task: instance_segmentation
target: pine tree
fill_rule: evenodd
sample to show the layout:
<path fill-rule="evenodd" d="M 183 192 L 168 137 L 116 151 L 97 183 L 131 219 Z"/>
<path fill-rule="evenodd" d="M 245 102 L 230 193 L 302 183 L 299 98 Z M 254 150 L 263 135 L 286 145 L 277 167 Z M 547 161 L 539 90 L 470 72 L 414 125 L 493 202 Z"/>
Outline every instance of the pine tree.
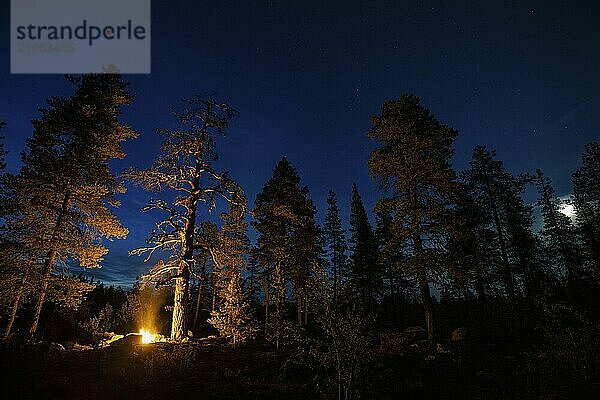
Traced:
<path fill-rule="evenodd" d="M 485 305 L 487 301 L 487 292 L 494 282 L 494 272 L 490 267 L 499 264 L 500 255 L 497 246 L 494 231 L 491 227 L 492 222 L 490 214 L 476 201 L 476 192 L 463 175 L 455 194 L 455 200 L 456 204 L 450 215 L 451 224 L 449 224 L 447 249 L 449 253 L 449 277 L 458 291 L 466 297 L 468 291 L 472 288 L 481 304 Z"/>
<path fill-rule="evenodd" d="M 75 86 L 75 94 L 70 97 L 52 97 L 47 101 L 48 107 L 40 110 L 41 117 L 33 121 L 34 135 L 26 141 L 27 151 L 22 154 L 23 166 L 19 174 L 11 183 L 17 214 L 7 217 L 7 225 L 34 259 L 41 259 L 41 265 L 36 263 L 34 271 L 26 267 L 22 281 L 36 280 L 37 301 L 34 307 L 34 315 L 29 334 L 33 337 L 37 330 L 41 312 L 51 281 L 60 284 L 65 280 L 56 280 L 54 275 L 56 264 L 74 260 L 84 267 L 99 267 L 107 250 L 101 243 L 101 238 L 124 238 L 128 232 L 113 214 L 109 207 L 119 205 L 114 195 L 125 191 L 108 166 L 108 161 L 126 156 L 121 147 L 123 141 L 137 136 L 136 132 L 119 121 L 122 106 L 131 104 L 133 97 L 126 89 L 127 85 L 119 75 L 107 74 L 99 75 L 67 76 L 67 80 Z M 13 307 L 17 309 L 23 290 L 18 289 Z"/>
<path fill-rule="evenodd" d="M 11 176 L 5 172 L 6 167 L 5 158 L 6 153 L 4 149 L 4 137 L 0 135 L 0 307 L 10 306 L 16 298 L 15 291 L 25 291 L 27 281 L 22 282 L 24 267 L 25 264 L 31 265 L 30 259 L 23 251 L 23 247 L 16 239 L 14 232 L 8 231 L 4 221 L 11 213 L 15 213 L 13 198 L 7 187 L 9 183 Z M 6 339 L 10 334 L 18 309 L 18 303 L 15 307 L 10 307 L 4 338 Z M 4 122 L 0 121 L 0 131 L 5 126 Z M 19 303 L 23 296 L 19 296 Z"/>
<path fill-rule="evenodd" d="M 531 175 L 524 175 L 519 177 L 515 180 L 511 191 L 505 193 L 507 230 L 509 235 L 509 248 L 513 264 L 515 265 L 517 274 L 521 276 L 523 290 L 526 300 L 530 301 L 540 292 L 540 284 L 543 280 L 543 273 L 539 262 L 540 244 L 538 239 L 533 232 L 534 217 L 533 214 L 533 205 L 525 203 L 523 196 L 525 189 L 532 181 Z"/>
<path fill-rule="evenodd" d="M 484 220 L 489 221 L 489 226 L 493 231 L 495 242 L 500 253 L 499 271 L 511 311 L 516 323 L 518 319 L 517 310 L 517 297 L 518 282 L 517 278 L 521 277 L 524 295 L 529 299 L 539 291 L 539 283 L 541 279 L 541 272 L 538 260 L 539 247 L 538 242 L 532 230 L 533 222 L 532 206 L 525 203 L 522 196 L 526 186 L 531 182 L 531 177 L 527 175 L 516 177 L 506 171 L 502 162 L 496 158 L 495 152 L 487 149 L 483 146 L 476 146 L 474 150 L 470 169 L 465 172 L 465 177 L 472 190 L 472 196 L 483 216 Z"/>
<path fill-rule="evenodd" d="M 377 270 L 378 256 L 377 240 L 369 220 L 361 198 L 356 185 L 353 183 L 350 216 L 351 250 L 352 274 L 354 285 L 359 294 L 363 311 L 372 315 L 375 309 L 375 297 L 379 284 L 379 274 Z"/>
<path fill-rule="evenodd" d="M 323 227 L 323 233 L 330 265 L 331 269 L 333 292 L 333 302 L 337 302 L 339 292 L 346 277 L 347 258 L 345 252 L 347 248 L 344 229 L 342 227 L 342 223 L 335 193 L 330 190 L 327 199 L 328 208 Z"/>
<path fill-rule="evenodd" d="M 234 347 L 255 337 L 257 330 L 255 326 L 250 299 L 244 291 L 241 274 L 238 269 L 229 279 L 227 284 L 221 294 L 223 301 L 216 311 L 211 312 L 212 317 L 208 320 L 215 328 L 219 330 L 220 335 L 231 340 Z"/>
<path fill-rule="evenodd" d="M 371 153 L 369 166 L 372 177 L 378 180 L 380 187 L 385 190 L 385 196 L 377 203 L 377 210 L 392 213 L 392 228 L 395 233 L 394 240 L 400 245 L 406 243 L 407 257 L 402 269 L 417 280 L 421 295 L 429 339 L 435 339 L 435 326 L 433 304 L 429 284 L 441 268 L 444 252 L 442 247 L 446 230 L 446 216 L 456 176 L 449 162 L 453 152 L 452 145 L 457 135 L 456 131 L 449 127 L 440 123 L 426 108 L 421 105 L 418 97 L 411 95 L 402 95 L 399 100 L 386 102 L 381 109 L 381 114 L 372 118 L 373 127 L 368 133 L 369 137 L 377 140 L 380 146 Z"/>
<path fill-rule="evenodd" d="M 584 241 L 586 250 L 586 254 L 597 270 L 600 269 L 600 142 L 591 142 L 585 146 L 585 150 L 582 156 L 582 165 L 574 173 L 572 178 L 573 184 L 573 198 L 576 215 L 576 221 Z"/>
<path fill-rule="evenodd" d="M 225 135 L 229 121 L 237 112 L 226 103 L 218 102 L 211 98 L 197 96 L 190 100 L 184 100 L 185 105 L 181 111 L 173 114 L 179 121 L 179 127 L 175 129 L 158 129 L 159 134 L 165 137 L 159 155 L 152 166 L 144 170 L 131 169 L 125 175 L 134 182 L 149 191 L 158 192 L 168 191 L 176 195 L 172 203 L 159 199 L 152 200 L 142 211 L 159 210 L 169 215 L 158 223 L 148 238 L 149 246 L 133 250 L 132 254 L 140 255 L 146 253 L 148 261 L 156 250 L 161 250 L 171 255 L 167 261 L 160 260 L 143 279 L 147 282 L 153 281 L 163 284 L 175 281 L 175 292 L 171 331 L 171 340 L 183 340 L 187 334 L 186 325 L 188 291 L 191 272 L 195 264 L 195 241 L 199 229 L 198 224 L 199 204 L 203 204 L 211 212 L 217 205 L 217 200 L 222 199 L 229 203 L 235 203 L 240 190 L 227 173 L 218 172 L 214 167 L 217 156 L 215 144 L 217 137 Z"/>
<path fill-rule="evenodd" d="M 297 172 L 287 159 L 283 158 L 276 166 L 271 177 L 256 198 L 252 224 L 257 233 L 256 245 L 253 250 L 253 258 L 260 266 L 266 294 L 266 307 L 265 312 L 267 316 L 266 326 L 268 326 L 268 309 L 271 291 L 275 289 L 276 315 L 282 315 L 282 303 L 285 299 L 285 289 L 289 282 L 292 286 L 297 306 L 298 324 L 305 325 L 308 319 L 308 299 L 311 288 L 310 281 L 314 270 L 320 266 L 321 252 L 319 237 L 320 233 L 315 222 L 315 208 L 313 203 L 308 197 L 308 187 L 300 187 L 300 178 Z"/>
<path fill-rule="evenodd" d="M 0 305 L 8 307 L 9 311 L 3 339 L 8 339 L 11 333 L 22 300 L 29 297 L 34 292 L 29 271 L 35 267 L 35 257 L 32 257 L 33 252 L 26 246 L 25 227 L 21 227 L 20 233 L 16 231 L 16 223 L 11 223 L 12 229 L 8 229 L 5 223 L 8 220 L 16 221 L 19 215 L 22 215 L 16 206 L 14 192 L 9 189 L 14 187 L 14 176 L 6 172 L 4 138 L 0 136 L 0 222 L 0 259 Z M 0 122 L 0 130 L 5 126 L 5 122 Z"/>
<path fill-rule="evenodd" d="M 474 199 L 480 205 L 480 209 L 488 210 L 488 214 L 491 219 L 496 241 L 498 244 L 501 256 L 501 273 L 504 286 L 510 306 L 516 312 L 515 286 L 513 272 L 509 259 L 509 254 L 505 213 L 506 209 L 504 200 L 509 193 L 513 197 L 514 180 L 513 176 L 505 172 L 503 163 L 495 158 L 495 152 L 487 150 L 484 146 L 476 146 L 474 150 L 470 169 L 464 173 L 473 190 Z"/>
<path fill-rule="evenodd" d="M 555 197 L 551 179 L 545 176 L 539 168 L 536 172 L 536 182 L 539 195 L 538 204 L 540 206 L 544 224 L 541 234 L 546 239 L 547 247 L 555 256 L 554 259 L 558 255 L 562 264 L 567 272 L 567 283 L 572 290 L 578 275 L 577 271 L 579 252 L 575 228 L 572 223 L 571 218 L 563 214 L 561 210 L 566 203 L 562 200 Z"/>

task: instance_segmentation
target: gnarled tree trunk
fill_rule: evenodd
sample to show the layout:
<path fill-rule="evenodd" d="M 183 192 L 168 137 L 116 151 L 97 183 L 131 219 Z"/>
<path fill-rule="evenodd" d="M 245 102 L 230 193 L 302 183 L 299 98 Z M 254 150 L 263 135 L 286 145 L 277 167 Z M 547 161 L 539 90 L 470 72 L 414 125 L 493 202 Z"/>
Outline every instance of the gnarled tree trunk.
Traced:
<path fill-rule="evenodd" d="M 187 293 L 187 289 L 189 278 L 189 269 L 186 263 L 182 262 L 182 266 L 180 266 L 176 280 L 173 313 L 171 331 L 171 339 L 177 341 L 183 340 L 186 336 L 185 326 L 186 327 Z"/>

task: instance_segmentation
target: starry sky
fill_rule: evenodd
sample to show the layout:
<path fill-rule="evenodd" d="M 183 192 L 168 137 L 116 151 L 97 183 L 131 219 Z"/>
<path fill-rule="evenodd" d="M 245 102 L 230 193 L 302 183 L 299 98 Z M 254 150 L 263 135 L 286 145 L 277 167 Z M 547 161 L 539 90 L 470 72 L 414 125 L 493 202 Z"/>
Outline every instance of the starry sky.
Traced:
<path fill-rule="evenodd" d="M 366 165 L 373 142 L 366 138 L 371 116 L 377 114 L 383 102 L 406 92 L 417 94 L 438 119 L 460 131 L 453 163 L 458 170 L 466 168 L 473 145 L 483 144 L 496 149 L 510 171 L 517 173 L 542 169 L 553 179 L 558 196 L 571 192 L 570 178 L 586 142 L 598 139 L 600 130 L 600 4 L 596 1 L 506 1 L 502 2 L 446 1 L 305 1 L 300 2 L 282 1 L 172 1 L 152 2 L 152 74 L 125 76 L 137 101 L 125 110 L 122 119 L 140 132 L 140 138 L 125 144 L 128 157 L 112 164 L 116 173 L 128 166 L 145 167 L 153 161 L 161 139 L 154 131 L 159 127 L 173 127 L 170 111 L 184 97 L 199 93 L 215 92 L 241 112 L 232 122 L 228 136 L 218 143 L 221 168 L 229 171 L 245 189 L 251 204 L 282 155 L 294 164 L 318 209 L 318 223 L 323 220 L 328 189 L 336 191 L 347 224 L 351 184 L 356 181 L 367 208 L 372 210 L 378 195 Z M 9 171 L 18 171 L 20 151 L 31 132 L 30 122 L 49 95 L 70 95 L 71 88 L 60 75 L 11 75 L 9 68 L 9 1 L 0 3 L 0 119 L 8 122 L 5 131 Z M 129 238 L 107 244 L 110 250 L 102 269 L 85 272 L 106 283 L 127 286 L 150 267 L 137 257 L 128 257 L 128 251 L 141 245 L 158 216 L 138 212 L 151 195 L 131 187 L 116 213 L 130 230 Z M 526 193 L 528 202 L 536 200 L 533 191 Z"/>

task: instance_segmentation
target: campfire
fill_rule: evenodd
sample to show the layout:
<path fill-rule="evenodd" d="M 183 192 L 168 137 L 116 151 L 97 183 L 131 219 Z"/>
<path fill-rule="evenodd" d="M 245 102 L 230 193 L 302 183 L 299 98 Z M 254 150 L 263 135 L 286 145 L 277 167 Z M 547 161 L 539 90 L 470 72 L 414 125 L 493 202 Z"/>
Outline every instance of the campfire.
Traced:
<path fill-rule="evenodd" d="M 140 329 L 140 330 L 137 334 L 142 336 L 141 342 L 144 344 L 152 343 L 160 341 L 164 341 L 164 337 L 161 335 L 153 333 L 145 329 Z"/>
<path fill-rule="evenodd" d="M 100 342 L 101 347 L 114 345 L 119 344 L 123 344 L 126 342 L 134 344 L 148 344 L 167 341 L 166 337 L 160 334 L 156 333 L 144 328 L 142 328 L 137 332 L 133 332 L 126 334 L 117 334 L 111 333 Z"/>

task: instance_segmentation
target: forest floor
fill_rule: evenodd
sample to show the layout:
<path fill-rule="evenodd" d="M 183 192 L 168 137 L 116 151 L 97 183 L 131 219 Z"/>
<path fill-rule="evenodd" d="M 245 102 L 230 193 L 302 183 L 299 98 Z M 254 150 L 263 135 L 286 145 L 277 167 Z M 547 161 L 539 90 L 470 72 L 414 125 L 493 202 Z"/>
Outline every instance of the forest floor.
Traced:
<path fill-rule="evenodd" d="M 2 383 L 0 387 L 0 399 L 176 399 L 180 398 L 205 399 L 289 399 L 338 398 L 335 388 L 324 384 L 323 371 L 288 367 L 286 354 L 276 354 L 271 347 L 262 343 L 235 349 L 214 341 L 194 341 L 182 344 L 157 343 L 146 345 L 129 344 L 96 349 L 70 344 L 61 345 L 53 344 L 26 345 L 0 348 L 0 363 Z M 400 351 L 381 346 L 374 352 L 366 374 L 368 383 L 362 389 L 362 398 L 445 399 L 541 399 L 596 398 L 594 388 L 584 389 L 566 386 L 543 390 L 515 373 L 523 366 L 521 360 L 514 355 L 493 346 L 475 349 L 427 349 L 414 343 Z"/>

